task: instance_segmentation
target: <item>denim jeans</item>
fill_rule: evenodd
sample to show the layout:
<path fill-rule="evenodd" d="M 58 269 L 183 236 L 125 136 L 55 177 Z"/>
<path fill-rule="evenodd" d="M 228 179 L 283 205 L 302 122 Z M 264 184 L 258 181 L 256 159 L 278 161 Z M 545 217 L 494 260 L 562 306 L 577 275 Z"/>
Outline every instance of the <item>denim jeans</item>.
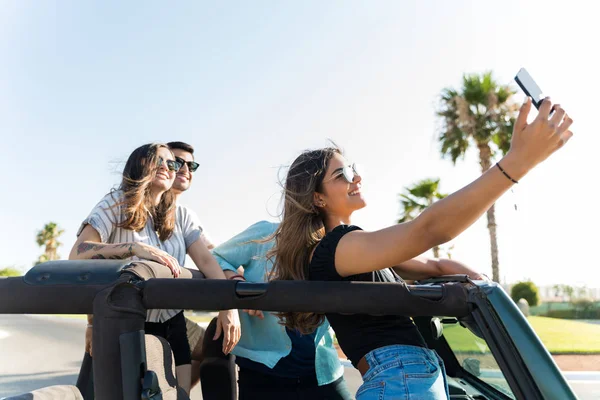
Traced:
<path fill-rule="evenodd" d="M 369 365 L 369 369 L 363 377 L 363 383 L 359 388 L 356 395 L 356 400 L 384 400 L 393 399 L 428 400 L 449 399 L 448 389 L 443 361 L 435 351 L 420 347 L 403 345 L 394 345 L 379 348 L 368 353 L 365 357 Z"/>

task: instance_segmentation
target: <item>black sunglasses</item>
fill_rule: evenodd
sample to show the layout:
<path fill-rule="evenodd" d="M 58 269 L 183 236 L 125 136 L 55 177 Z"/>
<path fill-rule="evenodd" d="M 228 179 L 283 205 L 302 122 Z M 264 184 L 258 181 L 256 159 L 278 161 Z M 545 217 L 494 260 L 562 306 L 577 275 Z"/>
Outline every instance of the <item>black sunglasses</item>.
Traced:
<path fill-rule="evenodd" d="M 173 171 L 175 172 L 179 171 L 182 166 L 183 165 L 179 162 L 174 160 L 166 160 L 166 165 L 169 171 Z M 165 161 L 162 157 L 158 157 L 158 167 L 162 166 Z"/>
<path fill-rule="evenodd" d="M 176 161 L 182 165 L 180 166 L 186 165 L 190 171 L 190 172 L 194 172 L 199 168 L 200 164 L 193 161 L 186 161 L 183 159 L 179 157 L 175 157 Z"/>

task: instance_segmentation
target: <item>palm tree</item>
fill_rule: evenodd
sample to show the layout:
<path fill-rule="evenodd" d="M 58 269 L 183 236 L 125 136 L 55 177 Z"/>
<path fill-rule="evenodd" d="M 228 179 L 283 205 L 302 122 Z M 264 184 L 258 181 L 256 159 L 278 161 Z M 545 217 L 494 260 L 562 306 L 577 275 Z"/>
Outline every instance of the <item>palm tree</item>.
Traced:
<path fill-rule="evenodd" d="M 463 78 L 462 87 L 458 90 L 451 88 L 444 89 L 441 94 L 441 101 L 437 114 L 440 118 L 442 123 L 438 135 L 442 156 L 450 158 L 455 165 L 458 158 L 463 158 L 469 148 L 476 147 L 479 154 L 479 161 L 482 173 L 491 167 L 494 156 L 499 153 L 504 154 L 509 150 L 512 131 L 519 106 L 510 100 L 515 91 L 507 85 L 500 85 L 494 80 L 491 72 L 487 72 L 481 75 L 477 74 L 465 74 Z M 495 207 L 493 204 L 487 212 L 487 219 L 490 238 L 493 281 L 499 282 L 500 278 L 499 269 Z"/>
<path fill-rule="evenodd" d="M 64 233 L 64 230 L 58 228 L 57 224 L 53 222 L 48 222 L 41 231 L 39 231 L 36 237 L 36 241 L 39 246 L 45 246 L 45 250 L 43 255 L 38 259 L 38 263 L 41 262 L 55 260 L 59 259 L 60 257 L 57 253 L 57 248 L 63 244 L 58 241 L 58 237 Z"/>
<path fill-rule="evenodd" d="M 400 201 L 401 207 L 400 218 L 398 219 L 398 223 L 403 223 L 414 219 L 428 207 L 432 205 L 434 202 L 447 196 L 447 194 L 441 194 L 438 190 L 440 179 L 431 179 L 427 178 L 415 183 L 410 187 L 404 187 L 405 193 L 400 195 L 401 200 Z M 438 258 L 440 249 L 438 245 L 432 248 L 434 257 Z"/>

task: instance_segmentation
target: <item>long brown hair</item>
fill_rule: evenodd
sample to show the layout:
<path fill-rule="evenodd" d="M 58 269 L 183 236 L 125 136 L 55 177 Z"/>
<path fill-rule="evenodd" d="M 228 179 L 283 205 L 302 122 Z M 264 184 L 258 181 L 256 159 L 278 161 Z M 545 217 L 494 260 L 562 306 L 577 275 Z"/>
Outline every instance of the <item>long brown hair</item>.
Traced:
<path fill-rule="evenodd" d="M 158 169 L 158 148 L 170 149 L 166 144 L 150 143 L 141 146 L 134 150 L 129 157 L 123 170 L 122 179 L 119 190 L 123 191 L 123 199 L 117 204 L 125 218 L 117 226 L 134 231 L 141 231 L 146 224 L 149 211 L 154 221 L 154 227 L 158 234 L 161 241 L 167 240 L 173 233 L 175 226 L 175 196 L 171 190 L 167 190 L 162 196 L 159 204 L 155 206 L 150 195 L 151 185 Z"/>
<path fill-rule="evenodd" d="M 341 150 L 335 146 L 321 149 L 305 151 L 291 164 L 283 186 L 283 214 L 282 221 L 273 235 L 275 239 L 275 245 L 267 255 L 274 263 L 271 279 L 284 280 L 306 280 L 312 251 L 326 233 L 321 210 L 314 205 L 314 193 L 321 190 L 322 183 L 330 160 L 336 154 L 341 154 Z M 324 315 L 313 313 L 299 313 L 286 312 L 277 314 L 282 324 L 291 329 L 296 329 L 303 333 L 312 333 L 324 320 Z"/>

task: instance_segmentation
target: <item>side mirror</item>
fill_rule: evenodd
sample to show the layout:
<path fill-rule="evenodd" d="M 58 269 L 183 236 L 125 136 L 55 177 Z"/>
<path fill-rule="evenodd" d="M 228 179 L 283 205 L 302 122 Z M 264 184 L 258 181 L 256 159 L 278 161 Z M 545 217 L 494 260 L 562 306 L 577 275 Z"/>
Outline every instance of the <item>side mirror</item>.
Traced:
<path fill-rule="evenodd" d="M 434 339 L 437 340 L 442 336 L 443 332 L 443 326 L 442 321 L 439 319 L 441 318 L 433 317 L 430 322 L 431 326 L 431 332 Z"/>

